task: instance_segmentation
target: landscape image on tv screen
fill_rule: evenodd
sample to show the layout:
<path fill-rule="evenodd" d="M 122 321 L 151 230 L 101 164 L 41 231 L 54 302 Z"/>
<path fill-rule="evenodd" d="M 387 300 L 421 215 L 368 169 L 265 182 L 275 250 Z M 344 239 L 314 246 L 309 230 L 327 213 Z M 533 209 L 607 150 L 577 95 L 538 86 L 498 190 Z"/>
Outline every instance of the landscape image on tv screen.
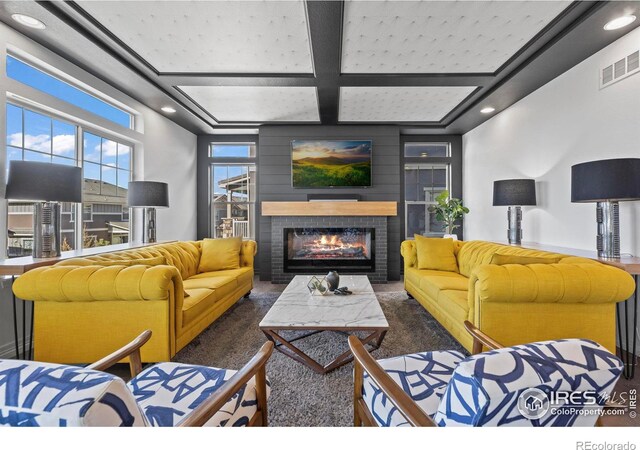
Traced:
<path fill-rule="evenodd" d="M 371 186 L 371 156 L 372 142 L 368 140 L 293 140 L 292 145 L 292 184 L 294 188 L 352 187 L 366 187 Z"/>

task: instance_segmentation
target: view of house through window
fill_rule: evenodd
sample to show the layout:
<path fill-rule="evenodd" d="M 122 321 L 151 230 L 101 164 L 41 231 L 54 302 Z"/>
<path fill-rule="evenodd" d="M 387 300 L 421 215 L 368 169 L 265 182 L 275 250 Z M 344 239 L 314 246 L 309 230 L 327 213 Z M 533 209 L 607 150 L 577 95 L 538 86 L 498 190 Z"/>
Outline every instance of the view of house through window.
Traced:
<path fill-rule="evenodd" d="M 7 171 L 11 160 L 21 160 L 73 165 L 78 165 L 82 161 L 84 184 L 83 188 L 82 225 L 76 223 L 77 205 L 63 203 L 61 210 L 61 250 L 71 250 L 78 247 L 77 231 L 82 230 L 81 247 L 89 247 L 129 242 L 129 214 L 126 201 L 128 183 L 131 178 L 131 147 L 88 132 L 82 132 L 83 138 L 79 144 L 78 136 L 81 132 L 79 126 L 11 104 L 7 104 Z M 8 205 L 8 240 L 7 253 L 8 257 L 26 256 L 31 254 L 33 242 L 33 204 L 29 202 L 10 201 Z"/>
<path fill-rule="evenodd" d="M 7 116 L 7 171 L 11 161 L 20 160 L 73 165 L 77 165 L 78 152 L 77 145 L 77 127 L 73 125 L 8 103 L 6 108 Z M 22 201 L 8 201 L 8 226 L 7 257 L 27 256 L 31 254 L 33 243 L 33 203 Z M 61 225 L 62 239 L 68 250 L 75 249 L 74 204 L 62 204 Z"/>
<path fill-rule="evenodd" d="M 441 222 L 437 221 L 434 214 L 428 212 L 427 208 L 435 202 L 436 197 L 444 190 L 449 190 L 449 164 L 406 164 L 405 169 L 405 228 L 406 238 L 413 238 L 415 234 L 430 236 L 442 236 L 444 233 Z"/>
<path fill-rule="evenodd" d="M 256 147 L 255 143 L 215 143 L 210 145 L 210 155 L 215 162 L 211 167 L 210 183 L 211 201 L 210 211 L 211 236 L 216 238 L 238 236 L 249 239 L 255 239 L 256 164 L 255 163 Z"/>
<path fill-rule="evenodd" d="M 131 179 L 131 147 L 85 131 L 83 137 L 83 169 L 84 175 L 83 198 L 83 247 L 89 247 L 125 243 L 129 241 L 129 220 L 126 205 L 128 183 Z"/>
<path fill-rule="evenodd" d="M 254 239 L 256 172 L 256 164 L 213 164 L 211 169 L 212 173 L 212 187 L 211 218 L 212 236 L 216 238 L 239 236 Z"/>

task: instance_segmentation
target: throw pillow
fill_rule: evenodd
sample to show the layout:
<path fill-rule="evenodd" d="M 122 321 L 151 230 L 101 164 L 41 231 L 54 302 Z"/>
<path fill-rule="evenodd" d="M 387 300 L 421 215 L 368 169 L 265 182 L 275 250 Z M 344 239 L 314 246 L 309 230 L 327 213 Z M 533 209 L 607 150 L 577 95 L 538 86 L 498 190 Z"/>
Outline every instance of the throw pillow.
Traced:
<path fill-rule="evenodd" d="M 555 264 L 559 262 L 561 258 L 553 256 L 532 256 L 510 255 L 502 254 L 498 253 L 494 253 L 490 261 L 490 264 L 498 265 L 515 264 L 521 265 L 536 264 Z"/>
<path fill-rule="evenodd" d="M 454 272 L 458 272 L 457 261 L 454 252 L 454 243 L 452 239 L 448 238 L 428 238 L 415 234 L 417 254 L 418 269 L 428 269 Z"/>
<path fill-rule="evenodd" d="M 239 268 L 239 258 L 242 241 L 242 237 L 233 237 L 235 238 L 204 239 L 202 243 L 202 249 L 200 261 L 198 268 L 198 272 L 200 273 Z"/>

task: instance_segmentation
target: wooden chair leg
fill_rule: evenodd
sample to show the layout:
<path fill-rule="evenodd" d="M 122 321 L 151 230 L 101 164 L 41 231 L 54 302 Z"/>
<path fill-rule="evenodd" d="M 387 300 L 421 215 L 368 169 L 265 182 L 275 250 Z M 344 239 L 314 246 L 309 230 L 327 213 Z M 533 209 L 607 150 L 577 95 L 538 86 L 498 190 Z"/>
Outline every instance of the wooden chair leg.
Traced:
<path fill-rule="evenodd" d="M 257 372 L 255 376 L 255 382 L 257 398 L 257 405 L 258 409 L 261 414 L 261 418 L 259 426 L 263 426 L 264 427 L 268 426 L 267 396 L 266 373 L 266 368 L 264 364 Z"/>
<path fill-rule="evenodd" d="M 354 362 L 354 388 L 353 403 L 354 425 L 356 427 L 362 427 L 362 420 L 359 413 L 358 409 L 360 400 L 362 398 L 363 380 L 363 367 L 358 362 Z"/>

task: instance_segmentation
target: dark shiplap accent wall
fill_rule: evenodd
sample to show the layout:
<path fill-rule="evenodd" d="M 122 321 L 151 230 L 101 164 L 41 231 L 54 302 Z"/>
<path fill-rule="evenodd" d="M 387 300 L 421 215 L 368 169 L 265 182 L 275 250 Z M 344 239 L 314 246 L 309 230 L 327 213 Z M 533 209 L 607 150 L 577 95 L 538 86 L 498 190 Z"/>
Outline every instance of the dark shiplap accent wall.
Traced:
<path fill-rule="evenodd" d="M 402 200 L 401 187 L 401 154 L 399 128 L 394 126 L 315 126 L 263 126 L 259 131 L 258 202 L 269 201 L 306 201 L 309 193 L 358 193 L 363 201 L 394 201 L 399 202 L 399 215 L 402 211 L 400 204 Z M 291 184 L 291 141 L 301 139 L 361 139 L 372 140 L 373 163 L 372 172 L 372 187 L 365 188 L 317 189 L 294 189 Z M 388 218 L 388 256 L 389 280 L 400 280 L 400 249 L 402 235 L 400 216 Z M 259 216 L 259 245 L 258 256 L 260 263 L 260 280 L 271 280 L 271 218 Z"/>

